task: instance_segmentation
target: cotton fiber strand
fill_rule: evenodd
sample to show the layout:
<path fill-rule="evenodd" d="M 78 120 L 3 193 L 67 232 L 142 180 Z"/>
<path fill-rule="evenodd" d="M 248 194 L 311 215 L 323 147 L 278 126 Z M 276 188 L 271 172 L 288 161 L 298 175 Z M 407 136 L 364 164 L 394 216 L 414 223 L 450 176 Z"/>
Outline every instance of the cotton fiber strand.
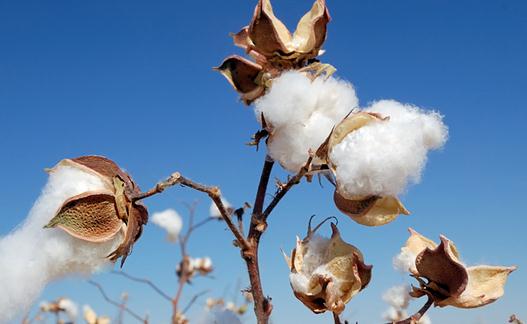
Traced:
<path fill-rule="evenodd" d="M 97 176 L 66 166 L 60 166 L 50 174 L 48 182 L 23 223 L 15 231 L 0 239 L 0 319 L 0 323 L 7 322 L 19 313 L 26 311 L 49 282 L 73 274 L 89 274 L 99 270 L 111 264 L 106 257 L 118 247 L 124 238 L 120 232 L 112 240 L 102 243 L 96 243 L 86 242 L 73 237 L 59 228 L 47 229 L 42 229 L 54 216 L 65 200 L 83 192 L 100 190 L 105 188 L 103 183 Z"/>
<path fill-rule="evenodd" d="M 176 242 L 178 238 L 183 225 L 181 216 L 175 210 L 171 209 L 166 210 L 161 212 L 154 213 L 151 219 L 154 224 L 164 229 L 167 233 L 167 240 L 171 242 Z"/>
<path fill-rule="evenodd" d="M 274 81 L 268 93 L 255 102 L 255 112 L 257 119 L 261 122 L 262 113 L 265 120 L 273 129 L 268 145 L 268 150 L 271 157 L 280 162 L 283 167 L 290 171 L 295 172 L 307 161 L 309 149 L 316 150 L 324 141 L 335 124 L 342 120 L 350 111 L 358 106 L 358 100 L 352 85 L 347 82 L 331 77 L 327 79 L 323 78 L 317 78 L 313 81 L 300 72 L 289 71 L 284 73 Z"/>
<path fill-rule="evenodd" d="M 364 111 L 378 113 L 385 117 L 390 117 L 385 121 L 373 122 L 350 133 L 337 145 L 330 151 L 330 159 L 336 168 L 336 176 L 339 187 L 343 194 L 350 196 L 381 195 L 396 196 L 404 192 L 407 184 L 420 182 L 421 172 L 425 165 L 428 151 L 440 148 L 446 141 L 448 132 L 447 127 L 443 124 L 441 115 L 434 112 L 427 112 L 416 107 L 399 103 L 391 100 L 378 101 Z"/>

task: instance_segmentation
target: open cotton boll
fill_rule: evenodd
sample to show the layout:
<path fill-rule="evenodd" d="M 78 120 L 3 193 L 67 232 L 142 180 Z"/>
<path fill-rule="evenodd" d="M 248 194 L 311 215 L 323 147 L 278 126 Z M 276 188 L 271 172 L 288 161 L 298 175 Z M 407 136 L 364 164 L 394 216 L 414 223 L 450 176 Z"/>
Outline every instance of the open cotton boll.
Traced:
<path fill-rule="evenodd" d="M 17 314 L 26 311 L 49 282 L 73 274 L 89 274 L 99 270 L 106 266 L 111 264 L 106 257 L 119 246 L 123 239 L 121 231 L 110 240 L 102 243 L 86 242 L 71 236 L 59 228 L 49 229 L 43 228 L 52 218 L 66 200 L 84 192 L 102 190 L 105 186 L 99 177 L 75 168 L 60 165 L 55 171 L 50 174 L 49 179 L 40 196 L 35 203 L 23 224 L 11 233 L 0 239 L 0 286 L 2 290 L 0 297 L 0 323 L 6 323 Z"/>
<path fill-rule="evenodd" d="M 212 201 L 209 209 L 209 213 L 210 217 L 217 218 L 222 218 L 222 216 L 219 210 L 214 202 Z M 221 197 L 221 200 L 224 206 L 227 210 L 231 208 L 231 205 L 225 198 Z"/>
<path fill-rule="evenodd" d="M 152 217 L 152 222 L 163 229 L 167 232 L 167 240 L 171 242 L 176 242 L 178 238 L 183 225 L 181 217 L 174 209 L 168 209 L 161 212 L 154 213 Z"/>
<path fill-rule="evenodd" d="M 338 144 L 333 147 L 330 153 L 330 159 L 336 169 L 336 176 L 340 191 L 349 196 L 367 196 L 371 195 L 390 196 L 396 196 L 404 191 L 408 183 L 416 183 L 420 181 L 421 172 L 426 162 L 428 150 L 440 148 L 446 141 L 448 133 L 447 127 L 443 124 L 441 115 L 434 112 L 427 112 L 413 106 L 403 104 L 389 100 L 384 100 L 375 103 L 365 110 L 369 112 L 376 112 L 390 119 L 383 121 L 373 122 L 350 133 Z"/>
<path fill-rule="evenodd" d="M 268 93 L 255 102 L 255 114 L 260 123 L 262 114 L 271 129 L 271 134 L 268 145 L 269 156 L 280 162 L 283 167 L 290 171 L 295 172 L 307 161 L 309 149 L 316 150 L 326 139 L 334 125 L 341 120 L 354 108 L 358 107 L 358 100 L 351 84 L 331 77 L 327 79 L 317 78 L 313 81 L 304 74 L 293 71 L 284 73 L 274 81 Z"/>

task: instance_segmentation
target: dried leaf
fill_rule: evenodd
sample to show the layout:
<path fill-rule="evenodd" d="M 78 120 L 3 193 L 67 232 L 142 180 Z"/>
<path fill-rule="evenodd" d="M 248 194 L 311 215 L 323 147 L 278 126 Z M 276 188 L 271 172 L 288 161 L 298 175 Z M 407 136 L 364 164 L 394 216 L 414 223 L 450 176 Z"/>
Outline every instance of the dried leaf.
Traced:
<path fill-rule="evenodd" d="M 368 226 L 380 226 L 393 221 L 399 214 L 409 215 L 409 212 L 396 197 L 386 196 L 385 197 L 375 196 L 351 198 L 347 198 L 342 195 L 335 189 L 334 196 L 334 201 L 337 208 L 342 212 L 347 215 L 360 224 Z"/>
<path fill-rule="evenodd" d="M 427 248 L 418 255 L 416 259 L 416 268 L 419 275 L 427 279 L 432 283 L 438 286 L 439 290 L 443 290 L 448 294 L 444 297 L 451 297 L 456 298 L 460 296 L 467 286 L 468 278 L 468 274 L 465 266 L 461 263 L 456 255 L 452 251 L 452 243 L 446 238 L 441 235 L 441 244 L 434 249 Z"/>
<path fill-rule="evenodd" d="M 462 308 L 473 308 L 483 306 L 493 302 L 504 295 L 504 287 L 508 278 L 508 275 L 514 271 L 517 267 L 488 266 L 484 265 L 479 266 L 471 267 L 467 268 L 468 274 L 468 283 L 465 289 L 459 297 L 450 297 L 442 301 L 437 302 L 436 305 L 442 307 L 450 305 L 451 306 Z"/>
<path fill-rule="evenodd" d="M 236 91 L 240 93 L 243 99 L 247 104 L 264 94 L 265 88 L 260 82 L 262 67 L 259 65 L 239 56 L 231 56 L 226 59 L 223 62 L 219 67 L 215 68 L 217 70 L 226 78 Z"/>

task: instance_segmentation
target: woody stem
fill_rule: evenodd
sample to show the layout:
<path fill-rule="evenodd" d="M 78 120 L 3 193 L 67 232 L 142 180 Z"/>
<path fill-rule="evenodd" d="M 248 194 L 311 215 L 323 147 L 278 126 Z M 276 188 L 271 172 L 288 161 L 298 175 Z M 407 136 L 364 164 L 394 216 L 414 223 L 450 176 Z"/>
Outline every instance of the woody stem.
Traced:
<path fill-rule="evenodd" d="M 421 308 L 420 310 L 413 315 L 406 319 L 401 321 L 395 322 L 392 324 L 413 324 L 418 322 L 422 317 L 429 309 L 432 306 L 433 302 L 432 298 L 429 297 L 426 303 Z"/>

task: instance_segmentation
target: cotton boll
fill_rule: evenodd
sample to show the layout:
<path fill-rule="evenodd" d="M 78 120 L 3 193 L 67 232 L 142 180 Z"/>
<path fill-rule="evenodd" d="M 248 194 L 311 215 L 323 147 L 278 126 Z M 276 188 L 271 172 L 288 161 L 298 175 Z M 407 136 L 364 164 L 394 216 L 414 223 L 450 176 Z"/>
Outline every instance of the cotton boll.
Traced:
<path fill-rule="evenodd" d="M 152 222 L 163 229 L 167 232 L 167 240 L 171 242 L 176 242 L 183 225 L 181 217 L 175 210 L 171 209 L 166 210 L 161 212 L 154 213 L 152 217 Z"/>
<path fill-rule="evenodd" d="M 72 301 L 70 299 L 62 298 L 58 300 L 58 306 L 63 310 L 71 321 L 75 321 L 77 317 L 78 313 L 78 309 L 76 304 Z"/>
<path fill-rule="evenodd" d="M 43 229 L 67 199 L 87 191 L 96 191 L 106 188 L 99 177 L 75 168 L 60 166 L 50 174 L 49 179 L 41 194 L 30 211 L 24 223 L 11 233 L 0 239 L 0 286 L 2 290 L 0 297 L 0 323 L 8 322 L 18 313 L 26 311 L 48 283 L 54 280 L 73 274 L 89 274 L 97 271 L 111 264 L 106 257 L 118 247 L 123 240 L 123 236 L 121 232 L 107 242 L 101 243 L 86 242 L 73 237 L 60 229 Z"/>
<path fill-rule="evenodd" d="M 210 217 L 217 218 L 222 218 L 222 216 L 219 210 L 214 202 L 212 202 L 210 206 L 209 211 Z M 227 210 L 232 207 L 231 206 L 231 205 L 225 198 L 221 197 L 221 200 L 224 206 Z"/>
<path fill-rule="evenodd" d="M 440 148 L 445 142 L 447 138 L 447 127 L 443 124 L 441 116 L 434 112 L 426 112 L 418 108 L 393 101 L 385 101 L 375 103 L 365 111 L 369 112 L 376 112 L 390 119 L 383 121 L 373 122 L 350 133 L 338 144 L 333 147 L 330 153 L 330 159 L 336 169 L 336 177 L 339 184 L 339 190 L 348 196 L 367 196 L 371 195 L 390 196 L 396 196 L 404 191 L 408 183 L 419 183 L 422 170 L 426 162 L 427 154 L 429 150 Z"/>
<path fill-rule="evenodd" d="M 334 125 L 341 120 L 354 108 L 358 106 L 358 100 L 351 84 L 334 78 L 318 78 L 313 81 L 304 74 L 297 72 L 286 72 L 273 81 L 270 91 L 255 103 L 255 111 L 257 119 L 261 122 L 262 113 L 270 129 L 271 134 L 268 144 L 269 155 L 274 159 L 280 162 L 283 167 L 290 171 L 295 172 L 305 163 L 308 157 L 308 150 L 317 150 L 329 134 Z"/>

